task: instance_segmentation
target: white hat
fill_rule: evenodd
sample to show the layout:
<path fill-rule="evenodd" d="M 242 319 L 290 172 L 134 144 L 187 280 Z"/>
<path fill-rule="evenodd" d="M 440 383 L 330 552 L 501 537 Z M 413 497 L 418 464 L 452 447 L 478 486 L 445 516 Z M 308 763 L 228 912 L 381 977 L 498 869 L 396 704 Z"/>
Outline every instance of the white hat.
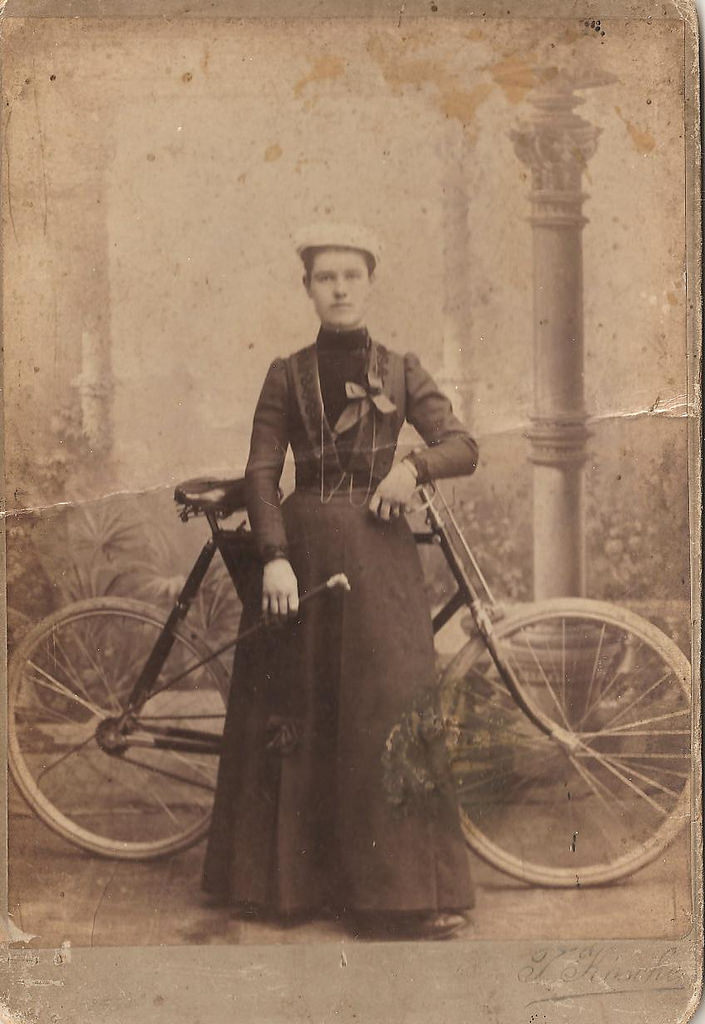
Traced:
<path fill-rule="evenodd" d="M 362 251 L 371 257 L 375 265 L 379 262 L 381 251 L 381 246 L 378 239 L 368 230 L 360 225 L 349 223 L 324 222 L 308 226 L 297 233 L 295 240 L 296 251 L 301 258 L 306 250 L 317 248 L 348 248 Z"/>

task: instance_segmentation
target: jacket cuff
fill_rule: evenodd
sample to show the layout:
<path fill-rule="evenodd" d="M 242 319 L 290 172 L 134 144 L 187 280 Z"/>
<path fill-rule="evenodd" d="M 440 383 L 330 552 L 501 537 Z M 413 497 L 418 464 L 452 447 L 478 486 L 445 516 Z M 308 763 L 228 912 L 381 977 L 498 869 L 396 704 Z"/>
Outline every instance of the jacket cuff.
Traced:
<path fill-rule="evenodd" d="M 410 462 L 415 468 L 417 476 L 417 484 L 421 485 L 428 482 L 431 478 L 428 469 L 426 461 L 421 453 L 417 452 L 410 452 L 404 459 Z"/>
<path fill-rule="evenodd" d="M 262 548 L 261 555 L 261 560 L 263 564 L 265 564 L 276 559 L 283 558 L 289 560 L 288 548 L 271 544 L 267 544 Z"/>

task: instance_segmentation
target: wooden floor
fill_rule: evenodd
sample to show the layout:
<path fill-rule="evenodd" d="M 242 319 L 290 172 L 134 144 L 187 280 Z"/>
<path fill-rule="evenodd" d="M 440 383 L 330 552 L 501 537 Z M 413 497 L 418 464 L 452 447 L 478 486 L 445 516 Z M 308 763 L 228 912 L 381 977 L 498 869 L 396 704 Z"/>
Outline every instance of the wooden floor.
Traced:
<path fill-rule="evenodd" d="M 199 885 L 203 845 L 159 863 L 132 863 L 97 859 L 63 842 L 31 815 L 16 792 L 11 793 L 9 901 L 13 938 L 38 948 L 57 948 L 68 941 L 73 947 L 102 946 L 303 943 L 338 941 L 345 934 L 335 920 L 321 920 L 287 928 L 261 923 L 245 923 L 232 919 L 227 909 L 205 907 Z M 574 890 L 550 890 L 526 887 L 469 856 L 477 888 L 477 901 L 468 938 L 488 939 L 675 938 L 690 930 L 689 846 L 685 832 L 660 859 L 626 881 L 601 888 Z"/>

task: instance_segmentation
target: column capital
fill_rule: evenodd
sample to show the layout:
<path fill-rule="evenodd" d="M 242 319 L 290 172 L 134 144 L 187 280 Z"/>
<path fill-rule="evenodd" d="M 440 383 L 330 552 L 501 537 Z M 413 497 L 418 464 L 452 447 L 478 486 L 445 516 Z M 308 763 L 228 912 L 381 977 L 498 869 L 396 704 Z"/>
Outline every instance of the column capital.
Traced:
<path fill-rule="evenodd" d="M 538 67 L 534 73 L 538 85 L 528 99 L 534 110 L 531 116 L 520 121 L 510 133 L 517 157 L 532 170 L 532 197 L 536 217 L 545 216 L 555 221 L 581 222 L 580 208 L 585 197 L 581 190 L 583 171 L 596 150 L 601 129 L 578 115 L 574 108 L 584 103 L 584 99 L 576 94 L 576 90 L 605 84 L 614 79 L 605 74 L 580 77 L 565 70 Z"/>
<path fill-rule="evenodd" d="M 528 457 L 533 464 L 558 467 L 581 466 L 587 459 L 585 445 L 592 432 L 586 428 L 587 415 L 578 415 L 549 417 L 543 416 L 530 417 L 531 426 L 525 435 L 532 445 Z"/>

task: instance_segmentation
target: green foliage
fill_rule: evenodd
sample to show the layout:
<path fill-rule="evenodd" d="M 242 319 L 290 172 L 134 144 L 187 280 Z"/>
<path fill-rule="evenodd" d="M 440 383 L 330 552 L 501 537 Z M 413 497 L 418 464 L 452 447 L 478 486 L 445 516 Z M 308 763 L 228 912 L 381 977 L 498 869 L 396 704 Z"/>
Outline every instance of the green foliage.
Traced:
<path fill-rule="evenodd" d="M 67 489 L 73 488 L 78 475 L 85 481 L 100 460 L 100 454 L 92 449 L 83 432 L 81 420 L 81 404 L 76 388 L 71 388 L 62 401 L 58 400 L 45 425 L 48 429 L 48 436 L 44 436 L 44 443 L 34 443 L 30 446 L 18 444 L 13 454 L 18 461 L 12 468 L 12 476 L 17 481 L 22 481 L 24 486 L 16 487 L 13 491 L 15 506 L 23 506 L 28 510 L 39 504 L 45 507 L 65 500 Z"/>
<path fill-rule="evenodd" d="M 32 520 L 28 517 L 9 519 L 6 531 L 6 577 L 8 608 L 8 642 L 10 647 L 18 643 L 35 622 L 51 613 L 56 605 L 55 591 L 39 556 L 33 537 Z"/>
<path fill-rule="evenodd" d="M 117 498 L 107 501 L 70 506 L 52 517 L 51 531 L 38 543 L 32 543 L 28 525 L 9 542 L 14 584 L 8 592 L 13 616 L 24 632 L 28 625 L 57 608 L 74 601 L 101 596 L 120 596 L 141 599 L 168 612 L 182 588 L 192 561 L 180 540 L 186 527 L 181 524 L 170 529 L 162 517 L 145 516 L 141 503 Z M 189 628 L 202 635 L 210 647 L 220 646 L 236 636 L 240 613 L 240 604 L 226 569 L 217 555 L 188 614 Z M 36 581 L 33 587 L 22 584 L 27 573 Z M 226 665 L 232 655 L 222 656 Z M 38 599 L 40 583 L 42 600 Z"/>
<path fill-rule="evenodd" d="M 686 475 L 681 452 L 673 440 L 663 446 L 646 474 L 642 467 L 625 462 L 617 476 L 596 481 L 589 496 L 587 513 L 588 593 L 592 596 L 617 602 L 652 600 L 686 600 L 689 595 L 689 534 Z"/>
<path fill-rule="evenodd" d="M 492 592 L 499 600 L 524 601 L 531 597 L 531 540 L 530 525 L 523 511 L 524 500 L 522 495 L 499 502 L 494 495 L 474 494 L 470 485 L 462 483 L 453 488 L 443 487 L 444 494 Z M 422 551 L 421 555 L 431 604 L 439 603 L 456 589 L 441 553 L 434 547 Z"/>

